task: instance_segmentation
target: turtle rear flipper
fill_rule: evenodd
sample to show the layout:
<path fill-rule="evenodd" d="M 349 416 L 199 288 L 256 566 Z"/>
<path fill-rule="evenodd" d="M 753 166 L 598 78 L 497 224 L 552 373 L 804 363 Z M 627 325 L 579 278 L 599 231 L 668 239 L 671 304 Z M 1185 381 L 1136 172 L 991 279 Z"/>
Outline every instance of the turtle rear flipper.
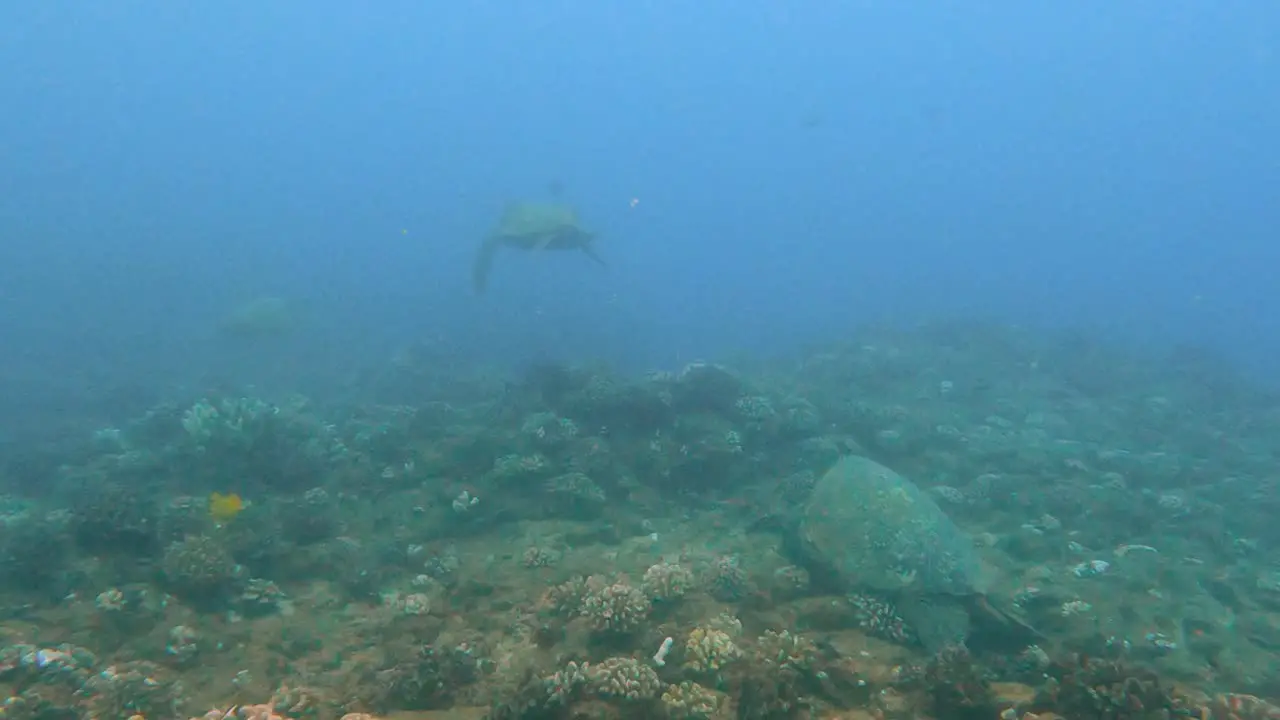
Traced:
<path fill-rule="evenodd" d="M 494 259 L 501 244 L 500 238 L 495 235 L 488 238 L 483 242 L 477 252 L 473 267 L 473 288 L 478 293 L 483 293 L 486 289 L 489 275 L 493 265 Z"/>
<path fill-rule="evenodd" d="M 970 598 L 970 604 L 974 617 L 983 620 L 988 627 L 994 626 L 1004 628 L 1009 635 L 1021 641 L 1025 645 L 1048 640 L 1049 638 L 1032 625 L 1019 613 L 1003 607 L 998 607 L 992 604 L 989 597 L 985 595 L 975 595 Z"/>
<path fill-rule="evenodd" d="M 551 232 L 546 232 L 535 240 L 532 246 L 532 250 L 536 252 L 540 252 L 548 249 L 553 243 L 559 237 L 557 233 Z"/>

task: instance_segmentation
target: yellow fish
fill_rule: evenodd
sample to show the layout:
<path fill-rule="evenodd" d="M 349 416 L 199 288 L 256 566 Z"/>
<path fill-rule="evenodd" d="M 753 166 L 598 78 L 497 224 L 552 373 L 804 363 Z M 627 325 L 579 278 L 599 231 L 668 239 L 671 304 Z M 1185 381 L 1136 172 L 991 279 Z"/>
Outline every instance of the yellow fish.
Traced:
<path fill-rule="evenodd" d="M 216 522 L 223 523 L 228 522 L 236 517 L 245 507 L 244 502 L 238 494 L 232 493 L 225 495 L 214 491 L 209 498 L 209 514 Z"/>

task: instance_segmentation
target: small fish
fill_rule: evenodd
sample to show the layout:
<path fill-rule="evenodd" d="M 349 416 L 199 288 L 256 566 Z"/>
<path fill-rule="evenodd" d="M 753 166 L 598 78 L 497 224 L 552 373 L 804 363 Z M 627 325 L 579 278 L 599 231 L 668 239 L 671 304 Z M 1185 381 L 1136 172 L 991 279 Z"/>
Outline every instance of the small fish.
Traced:
<path fill-rule="evenodd" d="M 236 493 L 224 494 L 215 491 L 209 497 L 209 514 L 217 523 L 225 523 L 231 521 L 244 509 L 245 505 L 241 497 Z"/>

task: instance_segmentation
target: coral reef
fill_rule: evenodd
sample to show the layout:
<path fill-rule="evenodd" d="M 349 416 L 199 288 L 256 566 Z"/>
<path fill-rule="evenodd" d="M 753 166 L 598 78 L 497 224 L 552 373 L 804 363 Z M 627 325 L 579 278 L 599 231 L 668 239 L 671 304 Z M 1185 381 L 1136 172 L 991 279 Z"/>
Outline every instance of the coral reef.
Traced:
<path fill-rule="evenodd" d="M 1144 361 L 1065 338 L 1006 329 L 923 326 L 909 331 L 875 327 L 799 358 L 740 371 L 714 362 L 629 377 L 598 367 L 537 366 L 516 377 L 477 370 L 448 377 L 407 357 L 380 379 L 375 399 L 320 402 L 239 394 L 186 395 L 91 435 L 21 469 L 0 500 L 0 714 L 7 718 L 174 717 L 351 720 L 448 709 L 500 718 L 1028 718 L 1279 718 L 1280 548 L 1274 534 L 1280 399 L 1226 372 Z M 822 486 L 831 467 L 855 455 L 882 480 L 854 498 Z M 831 513 L 845 501 L 859 503 L 876 535 L 860 545 Z M 832 569 L 855 553 L 860 565 Z"/>

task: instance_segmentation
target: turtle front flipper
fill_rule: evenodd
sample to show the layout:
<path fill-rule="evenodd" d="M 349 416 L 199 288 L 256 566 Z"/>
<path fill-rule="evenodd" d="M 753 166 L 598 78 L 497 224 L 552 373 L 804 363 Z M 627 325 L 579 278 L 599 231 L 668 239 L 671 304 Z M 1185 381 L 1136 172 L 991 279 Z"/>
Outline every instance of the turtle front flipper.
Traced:
<path fill-rule="evenodd" d="M 581 250 L 592 260 L 604 267 L 608 267 L 608 265 L 602 257 L 597 254 L 590 243 L 581 245 Z"/>
<path fill-rule="evenodd" d="M 478 249 L 473 266 L 473 287 L 476 293 L 481 293 L 485 291 L 494 260 L 501 243 L 499 236 L 494 235 L 487 238 Z"/>

